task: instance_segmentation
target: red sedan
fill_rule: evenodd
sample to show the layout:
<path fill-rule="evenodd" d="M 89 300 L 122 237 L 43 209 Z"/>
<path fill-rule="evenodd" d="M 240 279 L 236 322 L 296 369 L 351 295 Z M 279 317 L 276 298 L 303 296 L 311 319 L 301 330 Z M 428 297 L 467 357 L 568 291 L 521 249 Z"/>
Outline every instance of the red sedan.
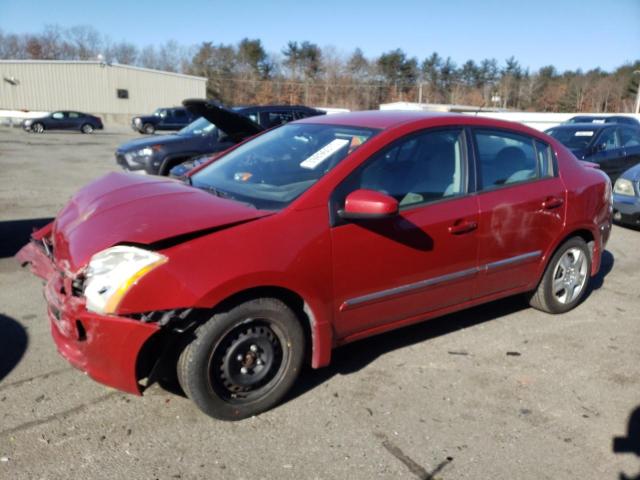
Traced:
<path fill-rule="evenodd" d="M 62 356 L 96 380 L 137 395 L 170 367 L 185 392 L 207 414 L 225 420 L 255 415 L 281 402 L 307 360 L 315 369 L 330 363 L 332 347 L 513 294 L 528 293 L 533 307 L 555 314 L 570 310 L 580 302 L 598 269 L 611 226 L 611 184 L 595 166 L 580 162 L 556 140 L 522 125 L 469 116 L 377 111 L 317 117 L 284 125 L 246 141 L 191 174 L 187 182 L 112 173 L 81 189 L 51 224 L 37 232 L 17 257 L 47 281 L 45 291 L 53 338 Z"/>

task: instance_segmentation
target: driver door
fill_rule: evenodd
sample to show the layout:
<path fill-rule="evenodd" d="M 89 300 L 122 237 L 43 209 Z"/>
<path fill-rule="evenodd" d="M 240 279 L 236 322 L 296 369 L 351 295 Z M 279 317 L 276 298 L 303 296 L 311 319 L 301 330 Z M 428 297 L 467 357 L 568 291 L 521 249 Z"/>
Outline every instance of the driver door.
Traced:
<path fill-rule="evenodd" d="M 331 231 L 336 333 L 338 339 L 347 339 L 365 331 L 380 331 L 392 324 L 401 324 L 421 320 L 420 316 L 472 298 L 477 271 L 477 233 L 479 211 L 475 196 L 467 195 L 469 172 L 464 129 L 456 129 L 427 130 L 404 137 L 373 156 L 347 178 L 332 195 L 331 207 L 334 220 Z M 343 221 L 336 214 L 344 206 L 345 196 L 360 188 L 375 190 L 396 197 L 400 206 L 399 215 L 390 218 L 371 220 Z"/>

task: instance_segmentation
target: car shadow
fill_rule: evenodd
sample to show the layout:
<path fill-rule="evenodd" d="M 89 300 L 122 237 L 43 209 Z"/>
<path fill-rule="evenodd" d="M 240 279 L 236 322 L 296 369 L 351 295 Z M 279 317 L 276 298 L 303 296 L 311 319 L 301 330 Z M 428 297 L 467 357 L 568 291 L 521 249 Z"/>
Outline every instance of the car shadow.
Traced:
<path fill-rule="evenodd" d="M 51 222 L 54 218 L 38 218 L 36 219 L 15 220 L 5 221 L 0 221 L 0 258 L 12 257 L 26 244 L 28 243 L 31 235 L 34 231 L 39 229 Z"/>
<path fill-rule="evenodd" d="M 626 436 L 620 437 L 614 437 L 613 442 L 613 453 L 620 454 L 631 453 L 640 458 L 640 406 L 637 406 L 631 414 L 629 418 Z M 640 480 L 640 473 L 636 476 L 630 477 L 621 472 L 619 479 L 626 480 Z"/>
<path fill-rule="evenodd" d="M 357 372 L 376 360 L 380 356 L 395 350 L 431 340 L 440 336 L 449 334 L 462 329 L 475 326 L 530 307 L 522 295 L 516 295 L 434 319 L 365 339 L 335 349 L 332 354 L 331 365 L 315 370 L 309 368 L 302 372 L 301 376 L 294 386 L 286 401 L 292 400 L 325 382 L 336 375 L 346 375 Z M 467 355 L 466 351 L 453 353 Z"/>
<path fill-rule="evenodd" d="M 0 313 L 0 381 L 10 373 L 21 360 L 27 348 L 28 342 L 28 336 L 25 328 L 19 322 L 12 318 Z"/>

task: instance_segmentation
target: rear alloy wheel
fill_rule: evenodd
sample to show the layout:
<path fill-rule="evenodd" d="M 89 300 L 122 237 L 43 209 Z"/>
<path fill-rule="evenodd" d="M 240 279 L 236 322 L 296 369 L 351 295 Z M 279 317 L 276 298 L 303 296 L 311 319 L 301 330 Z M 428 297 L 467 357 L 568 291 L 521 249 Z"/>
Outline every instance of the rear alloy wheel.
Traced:
<path fill-rule="evenodd" d="M 530 301 L 531 306 L 549 313 L 562 313 L 572 309 L 578 304 L 586 292 L 591 273 L 591 259 L 588 246 L 582 238 L 574 237 L 565 242 L 556 252 L 549 263 L 541 281 Z"/>
<path fill-rule="evenodd" d="M 38 122 L 32 124 L 31 129 L 34 133 L 43 133 L 45 129 L 43 124 Z"/>
<path fill-rule="evenodd" d="M 142 128 L 143 132 L 146 134 L 150 135 L 154 133 L 155 132 L 155 128 L 152 124 L 146 123 L 145 123 Z"/>
<path fill-rule="evenodd" d="M 287 393 L 297 378 L 302 365 L 305 347 L 304 333 L 298 318 L 288 306 L 279 300 L 271 298 L 259 298 L 239 305 L 226 312 L 214 315 L 211 319 L 196 330 L 195 337 L 180 355 L 177 368 L 179 382 L 186 394 L 206 414 L 222 420 L 236 420 L 258 414 L 277 405 Z"/>
<path fill-rule="evenodd" d="M 92 125 L 88 124 L 84 124 L 81 128 L 81 132 L 85 134 L 89 134 L 93 133 L 94 129 Z"/>

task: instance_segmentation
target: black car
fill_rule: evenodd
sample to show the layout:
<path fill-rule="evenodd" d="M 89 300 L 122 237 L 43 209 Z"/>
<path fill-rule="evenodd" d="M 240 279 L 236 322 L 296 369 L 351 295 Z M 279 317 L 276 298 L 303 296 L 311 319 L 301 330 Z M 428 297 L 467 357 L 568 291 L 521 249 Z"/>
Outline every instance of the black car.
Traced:
<path fill-rule="evenodd" d="M 196 119 L 188 110 L 182 107 L 175 107 L 173 108 L 158 108 L 152 115 L 144 116 L 139 116 L 132 118 L 131 125 L 132 129 L 140 133 L 152 135 L 156 130 L 167 131 L 174 131 L 182 129 Z"/>
<path fill-rule="evenodd" d="M 22 125 L 24 130 L 36 133 L 42 133 L 46 130 L 78 130 L 83 133 L 88 134 L 94 131 L 103 129 L 103 124 L 101 118 L 85 113 L 74 111 L 56 111 L 42 117 L 25 120 Z"/>
<path fill-rule="evenodd" d="M 632 117 L 620 115 L 606 116 L 579 115 L 581 116 L 575 116 L 567 120 L 564 124 L 591 123 L 615 123 L 629 125 L 633 126 L 640 127 L 640 122 L 636 119 Z"/>
<path fill-rule="evenodd" d="M 196 120 L 175 134 L 149 137 L 131 141 L 120 146 L 116 152 L 116 162 L 126 170 L 149 174 L 168 175 L 172 168 L 192 158 L 225 150 L 237 143 L 266 129 L 296 119 L 325 114 L 325 112 L 302 106 L 265 106 L 241 107 L 230 110 L 204 100 L 184 100 L 185 107 Z"/>
<path fill-rule="evenodd" d="M 585 124 L 563 124 L 550 129 L 545 132 L 561 142 L 573 152 L 578 159 L 597 163 L 604 172 L 608 174 L 613 184 L 624 171 L 640 162 L 640 128 L 627 125 L 604 123 L 587 123 Z"/>

